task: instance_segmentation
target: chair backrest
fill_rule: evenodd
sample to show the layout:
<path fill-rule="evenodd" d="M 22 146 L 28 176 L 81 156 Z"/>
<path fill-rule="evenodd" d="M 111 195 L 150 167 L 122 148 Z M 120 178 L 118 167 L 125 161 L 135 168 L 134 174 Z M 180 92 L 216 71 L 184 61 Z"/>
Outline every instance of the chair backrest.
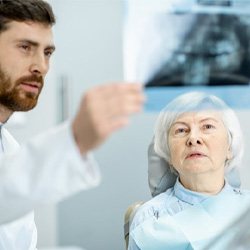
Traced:
<path fill-rule="evenodd" d="M 126 246 L 126 250 L 128 249 L 129 235 L 129 229 L 133 219 L 138 209 L 144 202 L 143 201 L 139 201 L 134 203 L 128 207 L 125 213 L 124 220 L 124 237 Z"/>

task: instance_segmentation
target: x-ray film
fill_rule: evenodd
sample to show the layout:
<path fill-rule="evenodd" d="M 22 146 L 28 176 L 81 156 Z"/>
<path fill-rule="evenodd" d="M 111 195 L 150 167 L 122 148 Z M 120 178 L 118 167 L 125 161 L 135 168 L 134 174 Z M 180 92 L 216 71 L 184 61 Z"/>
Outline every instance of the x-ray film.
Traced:
<path fill-rule="evenodd" d="M 127 0 L 124 34 L 124 61 L 125 79 L 131 81 L 139 81 L 145 84 L 148 102 L 145 107 L 149 110 L 160 110 L 172 99 L 178 95 L 190 91 L 204 91 L 217 95 L 233 108 L 250 108 L 250 102 L 250 0 L 153 0 Z"/>

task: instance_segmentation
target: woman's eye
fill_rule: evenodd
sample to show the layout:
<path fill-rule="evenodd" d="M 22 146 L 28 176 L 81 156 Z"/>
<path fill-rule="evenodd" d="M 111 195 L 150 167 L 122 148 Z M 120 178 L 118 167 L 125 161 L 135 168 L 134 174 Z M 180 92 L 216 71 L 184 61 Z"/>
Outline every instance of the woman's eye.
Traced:
<path fill-rule="evenodd" d="M 206 124 L 204 125 L 203 126 L 204 129 L 209 129 L 207 130 L 212 129 L 216 127 L 211 124 Z"/>
<path fill-rule="evenodd" d="M 175 134 L 182 134 L 186 132 L 186 129 L 184 128 L 179 128 L 175 130 Z"/>

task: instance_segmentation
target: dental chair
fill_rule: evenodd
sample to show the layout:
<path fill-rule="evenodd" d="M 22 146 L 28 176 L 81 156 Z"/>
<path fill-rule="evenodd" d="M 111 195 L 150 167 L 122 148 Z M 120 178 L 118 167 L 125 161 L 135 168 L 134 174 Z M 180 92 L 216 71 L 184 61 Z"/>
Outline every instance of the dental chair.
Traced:
<path fill-rule="evenodd" d="M 69 246 L 67 247 L 51 247 L 39 248 L 39 250 L 85 250 L 83 249 L 78 247 L 70 246 L 72 247 Z"/>
<path fill-rule="evenodd" d="M 153 197 L 165 191 L 169 188 L 173 186 L 176 180 L 177 176 L 172 172 L 171 171 L 165 160 L 161 158 L 155 153 L 154 148 L 154 139 L 153 139 L 150 144 L 148 148 L 148 181 L 151 193 Z M 124 220 L 124 236 L 126 247 L 127 250 L 128 248 L 129 234 L 129 229 L 133 219 L 136 213 L 140 207 L 144 202 L 143 201 L 139 201 L 134 203 L 128 207 L 125 213 Z"/>
<path fill-rule="evenodd" d="M 128 249 L 129 235 L 129 229 L 133 219 L 136 213 L 139 208 L 144 202 L 143 201 L 139 201 L 134 203 L 128 207 L 125 213 L 124 220 L 124 236 L 126 248 L 126 250 Z"/>

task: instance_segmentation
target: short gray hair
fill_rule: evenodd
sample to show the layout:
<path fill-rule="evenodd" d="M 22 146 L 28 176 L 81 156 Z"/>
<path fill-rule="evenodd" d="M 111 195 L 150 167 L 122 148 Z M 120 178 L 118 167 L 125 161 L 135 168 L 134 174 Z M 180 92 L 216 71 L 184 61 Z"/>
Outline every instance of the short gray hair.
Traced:
<path fill-rule="evenodd" d="M 235 113 L 226 103 L 216 96 L 201 92 L 191 92 L 179 96 L 173 100 L 161 111 L 156 123 L 154 132 L 155 140 L 154 150 L 158 155 L 166 160 L 167 164 L 169 164 L 170 156 L 170 151 L 168 143 L 168 138 L 169 130 L 174 122 L 181 114 L 192 111 L 199 111 L 207 109 L 211 109 L 220 110 L 222 114 L 222 120 L 228 132 L 229 139 L 229 143 L 231 147 L 232 158 L 225 163 L 225 171 L 227 172 L 234 168 L 239 166 L 242 159 L 244 146 L 243 145 L 243 140 L 242 131 L 239 122 L 238 118 Z M 172 170 L 174 169 L 170 166 L 169 166 Z"/>

